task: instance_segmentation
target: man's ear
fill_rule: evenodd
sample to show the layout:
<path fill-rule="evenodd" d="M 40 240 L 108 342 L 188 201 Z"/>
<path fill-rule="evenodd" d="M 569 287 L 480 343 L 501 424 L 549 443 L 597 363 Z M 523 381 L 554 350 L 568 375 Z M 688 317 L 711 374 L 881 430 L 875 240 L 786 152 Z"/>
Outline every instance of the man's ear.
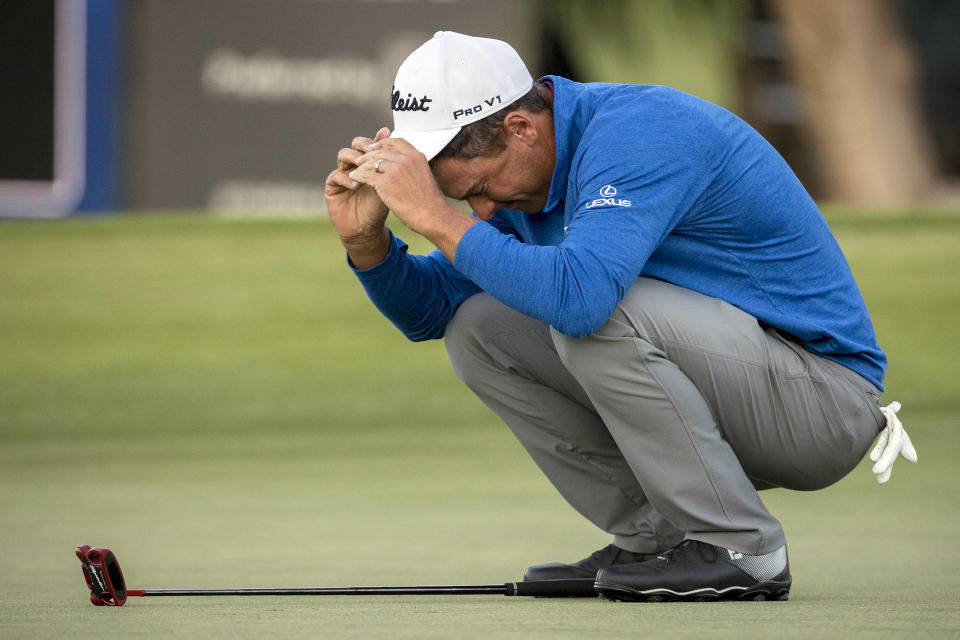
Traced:
<path fill-rule="evenodd" d="M 532 146 L 536 142 L 538 135 L 537 129 L 533 120 L 530 115 L 526 112 L 520 110 L 509 113 L 505 118 L 503 124 L 506 135 L 507 143 L 516 142 L 520 143 L 526 146 Z"/>

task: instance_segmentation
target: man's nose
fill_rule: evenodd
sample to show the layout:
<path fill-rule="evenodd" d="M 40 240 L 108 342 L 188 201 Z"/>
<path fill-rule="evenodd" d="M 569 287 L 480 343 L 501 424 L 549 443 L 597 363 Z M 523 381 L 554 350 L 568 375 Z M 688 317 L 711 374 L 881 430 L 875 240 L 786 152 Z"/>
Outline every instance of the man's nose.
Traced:
<path fill-rule="evenodd" d="M 488 198 L 480 196 L 473 196 L 466 199 L 468 203 L 476 215 L 482 219 L 489 219 L 495 212 L 498 206 L 496 202 Z"/>

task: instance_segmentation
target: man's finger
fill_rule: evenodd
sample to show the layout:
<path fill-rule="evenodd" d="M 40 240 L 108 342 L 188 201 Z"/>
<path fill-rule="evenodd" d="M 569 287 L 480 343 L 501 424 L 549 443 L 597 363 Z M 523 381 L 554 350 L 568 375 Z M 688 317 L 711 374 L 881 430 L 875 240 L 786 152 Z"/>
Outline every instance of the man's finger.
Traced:
<path fill-rule="evenodd" d="M 337 157 L 339 171 L 347 172 L 357 165 L 357 159 L 362 153 L 353 149 L 343 148 L 339 150 Z"/>
<path fill-rule="evenodd" d="M 406 156 L 402 153 L 382 149 L 369 152 L 361 155 L 356 158 L 356 165 L 359 166 L 371 163 L 375 165 L 378 160 L 381 160 L 398 163 L 402 162 Z"/>
<path fill-rule="evenodd" d="M 342 155 L 347 162 L 349 162 L 353 154 L 359 155 L 368 152 L 374 144 L 389 137 L 391 131 L 386 127 L 382 127 L 376 134 L 374 139 L 360 136 L 356 137 L 352 140 L 350 149 L 342 149 L 338 155 L 338 161 Z M 341 171 L 345 168 L 341 166 Z M 355 161 L 351 164 L 357 164 Z"/>
<path fill-rule="evenodd" d="M 410 154 L 421 154 L 416 148 L 406 140 L 402 138 L 385 138 L 372 143 L 369 148 L 372 150 L 380 150 L 385 149 Z"/>
<path fill-rule="evenodd" d="M 362 153 L 367 152 L 370 148 L 376 141 L 367 137 L 358 136 L 353 139 L 351 143 L 351 148 Z"/>
<path fill-rule="evenodd" d="M 373 167 L 373 163 L 364 163 L 359 166 L 348 174 L 348 177 L 352 180 L 364 184 L 373 184 L 380 175 Z"/>
<path fill-rule="evenodd" d="M 354 190 L 361 186 L 359 182 L 350 178 L 347 174 L 339 170 L 335 170 L 328 175 L 325 185 L 325 195 L 336 195 L 350 190 Z"/>

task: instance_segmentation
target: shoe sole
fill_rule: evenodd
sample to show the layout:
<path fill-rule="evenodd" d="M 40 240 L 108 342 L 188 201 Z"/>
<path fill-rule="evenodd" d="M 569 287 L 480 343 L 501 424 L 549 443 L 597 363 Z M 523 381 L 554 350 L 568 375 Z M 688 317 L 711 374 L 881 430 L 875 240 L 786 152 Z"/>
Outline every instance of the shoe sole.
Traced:
<path fill-rule="evenodd" d="M 615 601 L 636 602 L 664 602 L 687 601 L 698 602 L 721 601 L 787 601 L 791 582 L 767 581 L 748 587 L 733 587 L 718 589 L 708 587 L 685 592 L 679 592 L 664 588 L 645 590 L 635 590 L 621 584 L 597 582 L 594 587 L 601 597 Z"/>

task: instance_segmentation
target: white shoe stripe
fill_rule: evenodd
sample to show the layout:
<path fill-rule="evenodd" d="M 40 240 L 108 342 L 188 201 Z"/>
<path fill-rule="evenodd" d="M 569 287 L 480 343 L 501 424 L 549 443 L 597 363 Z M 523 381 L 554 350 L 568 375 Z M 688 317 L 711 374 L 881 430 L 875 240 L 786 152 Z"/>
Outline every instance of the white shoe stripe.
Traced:
<path fill-rule="evenodd" d="M 666 593 L 678 596 L 687 596 L 697 594 L 712 593 L 710 594 L 722 595 L 732 591 L 746 591 L 749 587 L 735 586 L 731 586 L 720 590 L 709 587 L 683 592 L 676 591 L 665 588 L 658 588 L 634 592 L 644 595 L 648 595 L 660 593 Z"/>

